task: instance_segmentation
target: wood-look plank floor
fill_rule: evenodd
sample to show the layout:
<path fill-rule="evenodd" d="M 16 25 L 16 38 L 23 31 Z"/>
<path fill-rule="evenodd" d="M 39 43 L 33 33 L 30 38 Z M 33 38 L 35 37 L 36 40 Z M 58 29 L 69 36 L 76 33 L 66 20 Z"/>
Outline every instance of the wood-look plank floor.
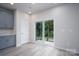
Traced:
<path fill-rule="evenodd" d="M 65 51 L 59 50 L 55 48 L 54 47 L 49 45 L 50 46 L 46 45 L 42 45 L 35 43 L 29 43 L 25 44 L 17 48 L 15 47 L 8 48 L 6 49 L 0 50 L 0 55 L 3 56 L 75 56 L 76 54 Z"/>

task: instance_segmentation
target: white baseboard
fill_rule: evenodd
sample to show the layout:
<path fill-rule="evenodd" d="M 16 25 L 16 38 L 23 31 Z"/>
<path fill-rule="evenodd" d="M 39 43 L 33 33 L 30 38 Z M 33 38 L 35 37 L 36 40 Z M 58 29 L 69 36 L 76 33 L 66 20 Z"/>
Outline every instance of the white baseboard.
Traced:
<path fill-rule="evenodd" d="M 62 50 L 71 52 L 77 54 L 79 54 L 79 52 L 74 49 L 67 49 L 55 46 L 54 47 L 61 50 Z"/>

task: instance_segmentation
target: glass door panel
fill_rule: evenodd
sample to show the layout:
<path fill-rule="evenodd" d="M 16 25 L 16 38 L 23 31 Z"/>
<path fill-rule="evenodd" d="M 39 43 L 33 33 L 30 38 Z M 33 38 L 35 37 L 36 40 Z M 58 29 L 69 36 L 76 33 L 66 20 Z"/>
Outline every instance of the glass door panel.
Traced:
<path fill-rule="evenodd" d="M 45 33 L 44 31 L 45 35 L 45 40 L 48 41 L 53 41 L 53 38 L 54 34 L 53 36 L 54 29 L 53 31 L 54 27 L 53 20 L 47 20 L 49 21 L 45 21 Z"/>
<path fill-rule="evenodd" d="M 42 40 L 42 31 L 43 25 L 42 27 L 42 22 L 37 22 L 36 25 L 36 40 Z"/>

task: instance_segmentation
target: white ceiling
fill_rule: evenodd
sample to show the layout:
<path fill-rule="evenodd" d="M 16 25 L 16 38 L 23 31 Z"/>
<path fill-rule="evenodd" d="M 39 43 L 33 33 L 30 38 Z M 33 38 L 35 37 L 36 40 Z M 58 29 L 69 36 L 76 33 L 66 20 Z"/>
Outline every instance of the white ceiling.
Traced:
<path fill-rule="evenodd" d="M 58 5 L 61 5 L 57 3 L 34 3 L 36 4 L 28 3 L 15 3 L 12 5 L 9 3 L 0 3 L 0 6 L 5 7 L 5 8 L 13 10 L 18 9 L 25 12 L 29 14 L 29 10 L 30 12 L 31 10 L 32 14 L 36 13 L 47 10 L 48 9 L 52 8 Z"/>

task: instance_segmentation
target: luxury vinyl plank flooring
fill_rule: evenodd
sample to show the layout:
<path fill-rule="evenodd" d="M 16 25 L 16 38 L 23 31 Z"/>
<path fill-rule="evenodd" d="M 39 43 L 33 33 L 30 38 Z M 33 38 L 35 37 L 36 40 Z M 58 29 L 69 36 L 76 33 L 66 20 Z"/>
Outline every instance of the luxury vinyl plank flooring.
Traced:
<path fill-rule="evenodd" d="M 44 44 L 40 43 L 42 44 L 34 43 L 29 43 L 25 44 L 17 48 L 18 47 L 13 47 L 1 50 L 0 51 L 0 55 L 3 56 L 75 56 L 76 54 L 65 51 L 54 48 L 53 45 L 51 45 L 53 46 Z"/>

